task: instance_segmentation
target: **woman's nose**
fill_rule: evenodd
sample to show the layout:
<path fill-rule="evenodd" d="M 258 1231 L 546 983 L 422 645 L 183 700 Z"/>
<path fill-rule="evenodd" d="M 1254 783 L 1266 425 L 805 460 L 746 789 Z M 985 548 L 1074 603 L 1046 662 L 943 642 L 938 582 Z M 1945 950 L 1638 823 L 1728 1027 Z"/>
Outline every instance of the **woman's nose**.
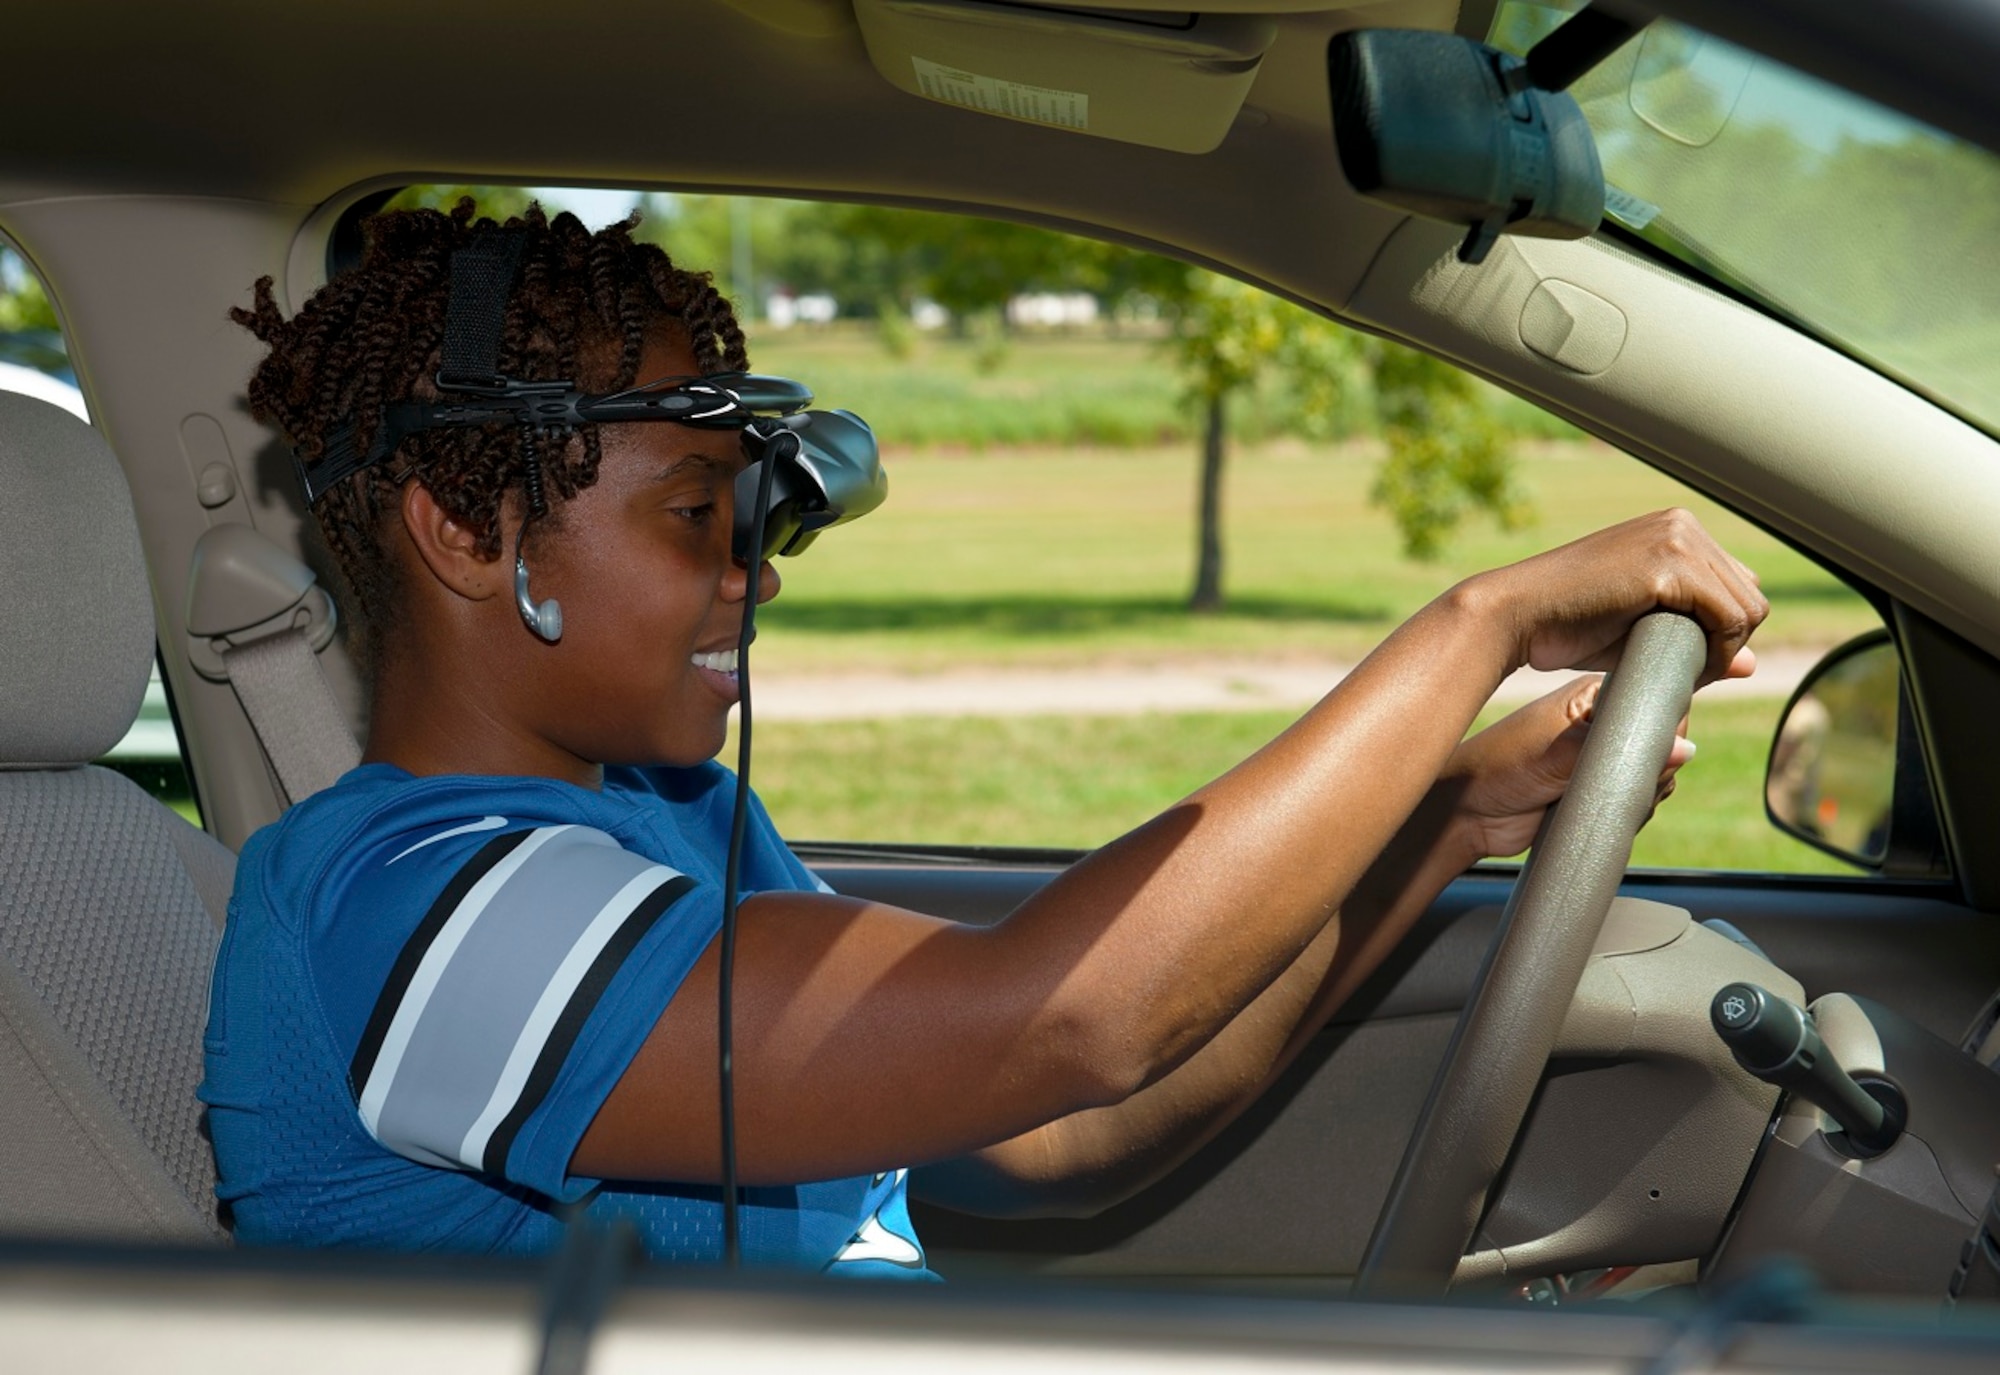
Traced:
<path fill-rule="evenodd" d="M 724 599 L 730 601 L 741 601 L 746 594 L 748 582 L 747 569 L 743 563 L 732 560 L 723 582 L 722 593 Z M 782 586 L 782 579 L 772 563 L 767 560 L 760 563 L 757 600 L 759 604 L 767 602 L 777 595 Z"/>

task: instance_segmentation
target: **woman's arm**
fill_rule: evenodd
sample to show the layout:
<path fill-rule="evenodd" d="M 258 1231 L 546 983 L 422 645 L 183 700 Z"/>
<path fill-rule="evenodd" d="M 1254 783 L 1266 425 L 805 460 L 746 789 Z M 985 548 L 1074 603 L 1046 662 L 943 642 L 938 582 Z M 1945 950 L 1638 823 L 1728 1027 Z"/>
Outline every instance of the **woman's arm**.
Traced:
<path fill-rule="evenodd" d="M 1127 1198 L 1177 1167 L 1258 1099 L 1398 943 L 1449 882 L 1478 860 L 1520 853 L 1568 782 L 1597 693 L 1599 679 L 1581 679 L 1525 706 L 1459 747 L 1443 776 L 1301 957 L 1218 1035 L 1175 1071 L 1121 1103 L 1074 1114 L 970 1155 L 928 1167 L 913 1176 L 912 1186 L 927 1202 L 987 1216 L 1089 1216 Z M 1670 793 L 1677 770 L 1694 751 L 1679 738 L 1660 779 L 1659 796 Z"/>
<path fill-rule="evenodd" d="M 1506 673 L 1526 660 L 1542 668 L 1602 662 L 1637 615 L 1661 605 L 1693 612 L 1711 632 L 1710 678 L 1724 673 L 1767 608 L 1749 572 L 1722 553 L 1687 513 L 1658 513 L 1461 585 L 1413 617 L 1295 726 L 1228 774 L 1072 867 L 997 926 L 977 930 L 851 899 L 765 894 L 743 904 L 735 995 L 739 1155 L 746 1184 L 834 1177 L 957 1157 L 1067 1115 L 1124 1101 L 1185 1063 L 1300 960 L 1442 773 L 1470 721 Z M 678 993 L 574 1154 L 575 1172 L 617 1178 L 717 1179 L 715 955 L 711 949 Z"/>
<path fill-rule="evenodd" d="M 1428 798 L 1297 960 L 1211 1040 L 1175 1070 L 1121 1102 L 1064 1116 L 1023 1135 L 912 1173 L 911 1191 L 926 1201 L 964 1212 L 993 1217 L 1090 1216 L 1130 1196 L 1181 1164 L 1264 1093 L 1360 981 L 1373 970 L 1448 882 L 1480 856 L 1464 845 L 1464 836 Z"/>

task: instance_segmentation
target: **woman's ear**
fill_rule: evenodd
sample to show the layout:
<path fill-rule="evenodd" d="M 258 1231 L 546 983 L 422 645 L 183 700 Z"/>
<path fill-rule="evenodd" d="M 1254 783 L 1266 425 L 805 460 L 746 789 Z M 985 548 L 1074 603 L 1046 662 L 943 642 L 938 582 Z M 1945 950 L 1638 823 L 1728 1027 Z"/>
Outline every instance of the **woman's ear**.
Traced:
<path fill-rule="evenodd" d="M 401 517 L 407 537 L 434 580 L 456 596 L 473 601 L 482 601 L 506 591 L 507 576 L 499 556 L 485 553 L 479 533 L 448 512 L 421 481 L 408 481 L 401 490 Z"/>

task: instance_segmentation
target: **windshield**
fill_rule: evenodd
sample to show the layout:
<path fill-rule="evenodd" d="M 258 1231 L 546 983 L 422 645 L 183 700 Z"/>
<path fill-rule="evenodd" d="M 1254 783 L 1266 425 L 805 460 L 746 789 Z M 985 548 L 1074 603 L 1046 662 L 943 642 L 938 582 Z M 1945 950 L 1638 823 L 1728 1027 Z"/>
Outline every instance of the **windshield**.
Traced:
<path fill-rule="evenodd" d="M 1571 88 L 1596 134 L 1608 185 L 1607 216 L 1684 262 L 1737 290 L 1993 432 L 2000 433 L 2000 158 L 1859 97 L 1687 27 L 1659 20 Z M 1508 2 L 1497 13 L 1490 42 L 1521 54 L 1580 5 Z"/>

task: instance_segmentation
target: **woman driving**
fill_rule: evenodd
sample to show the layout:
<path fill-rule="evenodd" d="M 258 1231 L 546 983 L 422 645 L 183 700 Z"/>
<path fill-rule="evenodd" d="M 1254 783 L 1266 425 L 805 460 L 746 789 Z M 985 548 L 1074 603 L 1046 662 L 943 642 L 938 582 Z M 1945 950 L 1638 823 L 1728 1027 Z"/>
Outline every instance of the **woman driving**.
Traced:
<path fill-rule="evenodd" d="M 542 425 L 445 421 L 461 337 L 448 329 L 474 258 L 504 262 L 486 354 L 499 377 L 605 395 L 656 382 L 677 393 L 748 365 L 742 330 L 711 284 L 615 225 L 592 234 L 570 215 L 477 222 L 469 201 L 452 213 L 402 211 L 370 220 L 365 255 L 285 320 L 266 278 L 237 318 L 270 349 L 249 385 L 253 409 L 295 444 L 359 639 L 371 696 L 363 764 L 253 837 L 244 850 L 214 984 L 205 1088 L 224 1198 L 243 1242 L 529 1252 L 551 1249 L 571 1215 L 629 1220 L 654 1258 L 701 1263 L 721 1255 L 717 939 L 735 781 L 716 761 L 738 693 L 736 647 L 746 608 L 780 591 L 770 562 L 732 556 L 737 480 L 751 451 L 736 427 L 636 420 Z M 858 1274 L 927 1275 L 907 1195 L 986 1214 L 1078 1213 L 1107 1205 L 1166 1173 L 1257 1098 L 1453 878 L 1478 859 L 1521 852 L 1573 767 L 1597 684 L 1584 678 L 1464 738 L 1498 683 L 1515 668 L 1606 668 L 1635 617 L 1664 606 L 1694 616 L 1709 635 L 1705 682 L 1753 670 L 1746 641 L 1768 612 L 1755 578 L 1682 511 L 1651 514 L 1457 585 L 1412 617 L 1295 725 L 1225 775 L 1072 866 L 995 926 L 974 927 L 831 893 L 789 850 L 754 804 L 744 846 L 733 999 L 736 1131 L 745 1261 Z M 1659 782 L 1662 797 L 1693 746 L 1677 738 Z"/>

